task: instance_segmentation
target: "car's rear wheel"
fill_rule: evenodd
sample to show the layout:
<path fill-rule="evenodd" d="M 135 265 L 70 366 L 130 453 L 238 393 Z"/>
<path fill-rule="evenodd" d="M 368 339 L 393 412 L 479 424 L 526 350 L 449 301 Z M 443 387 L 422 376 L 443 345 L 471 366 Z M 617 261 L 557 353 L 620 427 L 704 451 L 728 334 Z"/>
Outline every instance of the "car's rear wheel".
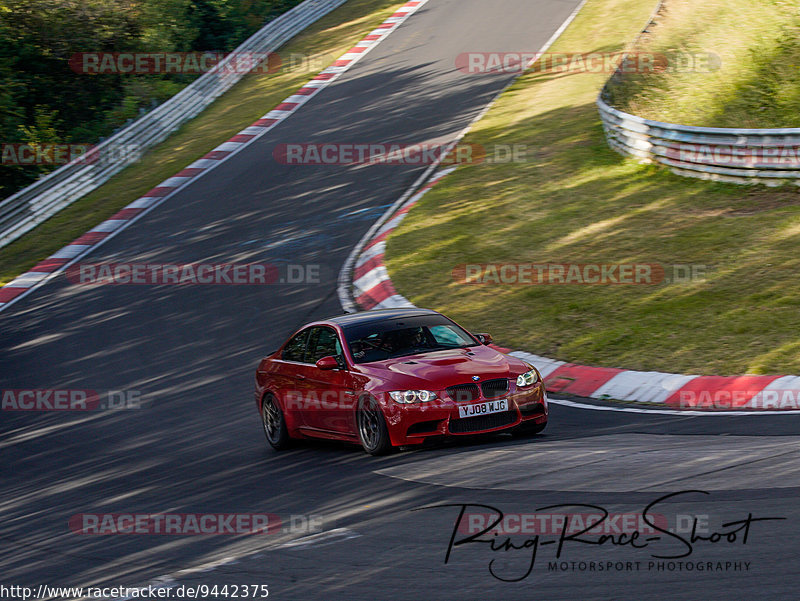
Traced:
<path fill-rule="evenodd" d="M 274 449 L 279 450 L 287 448 L 290 443 L 290 439 L 282 411 L 275 398 L 271 395 L 266 395 L 263 401 L 261 415 L 264 432 L 268 442 Z"/>
<path fill-rule="evenodd" d="M 366 452 L 372 455 L 381 455 L 389 453 L 392 449 L 387 427 L 383 413 L 375 400 L 369 397 L 361 400 L 358 407 L 356 418 L 359 437 L 362 446 Z"/>

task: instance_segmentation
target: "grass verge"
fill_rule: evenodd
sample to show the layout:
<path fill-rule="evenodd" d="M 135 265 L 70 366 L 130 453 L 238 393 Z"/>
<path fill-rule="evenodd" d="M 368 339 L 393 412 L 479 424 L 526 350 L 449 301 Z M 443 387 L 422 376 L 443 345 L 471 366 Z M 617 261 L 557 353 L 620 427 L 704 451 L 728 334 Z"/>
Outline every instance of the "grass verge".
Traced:
<path fill-rule="evenodd" d="M 437 308 L 476 331 L 490 331 L 500 344 L 572 362 L 643 370 L 728 375 L 747 373 L 800 373 L 800 254 L 800 194 L 793 189 L 767 190 L 681 178 L 657 167 L 640 165 L 611 151 L 606 144 L 594 101 L 608 74 L 580 72 L 529 73 L 519 79 L 464 140 L 489 147 L 494 144 L 527 144 L 527 162 L 463 166 L 429 192 L 388 240 L 387 267 L 399 292 L 420 306 Z M 451 272 L 458 264 L 503 263 L 651 263 L 705 266 L 705 279 L 666 285 L 468 285 L 457 283 Z M 591 0 L 553 47 L 552 52 L 615 52 L 635 37 L 654 6 L 653 0 Z M 738 31 L 728 31 L 730 44 Z"/>
<path fill-rule="evenodd" d="M 142 160 L 119 173 L 100 188 L 73 204 L 16 241 L 0 250 L 0 285 L 4 284 L 84 233 L 256 120 L 345 52 L 395 11 L 403 3 L 396 0 L 351 0 L 311 26 L 278 51 L 288 67 L 272 74 L 250 74 L 204 111 L 147 154 Z M 292 55 L 308 57 L 305 61 L 291 59 Z"/>
<path fill-rule="evenodd" d="M 751 2 L 747 0 L 666 0 L 654 26 L 641 40 L 635 50 L 675 59 L 672 63 L 674 69 L 658 73 L 646 72 L 628 75 L 610 90 L 614 106 L 649 119 L 708 127 L 768 128 L 800 126 L 800 16 L 797 3 L 778 0 Z M 704 56 L 710 57 L 711 71 L 702 60 Z"/>

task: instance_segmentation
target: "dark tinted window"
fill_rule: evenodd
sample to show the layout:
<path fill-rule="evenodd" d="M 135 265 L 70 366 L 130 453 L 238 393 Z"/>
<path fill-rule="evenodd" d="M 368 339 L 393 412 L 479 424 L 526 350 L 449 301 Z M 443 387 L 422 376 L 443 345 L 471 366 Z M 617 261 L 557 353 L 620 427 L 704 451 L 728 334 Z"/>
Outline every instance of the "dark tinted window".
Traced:
<path fill-rule="evenodd" d="M 426 315 L 406 318 L 392 319 L 364 324 L 358 324 L 345 329 L 345 336 L 355 362 L 362 363 L 385 360 L 391 358 L 448 349 L 470 347 L 478 344 L 467 332 L 442 315 Z"/>
<path fill-rule="evenodd" d="M 342 356 L 342 350 L 336 332 L 332 328 L 326 327 L 318 327 L 312 332 L 308 347 L 310 351 L 306 359 L 306 363 L 314 363 L 323 357 L 328 356 Z"/>
<path fill-rule="evenodd" d="M 306 341 L 309 333 L 309 329 L 306 329 L 295 335 L 285 346 L 281 356 L 282 360 L 301 362 L 303 362 L 303 360 L 306 348 Z"/>

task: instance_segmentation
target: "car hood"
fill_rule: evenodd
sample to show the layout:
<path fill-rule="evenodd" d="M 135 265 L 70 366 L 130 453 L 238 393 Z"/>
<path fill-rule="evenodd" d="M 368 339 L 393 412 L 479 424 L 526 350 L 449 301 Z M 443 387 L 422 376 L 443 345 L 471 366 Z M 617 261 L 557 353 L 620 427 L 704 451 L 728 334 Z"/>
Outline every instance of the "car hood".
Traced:
<path fill-rule="evenodd" d="M 378 362 L 358 365 L 362 372 L 382 381 L 384 389 L 420 389 L 441 390 L 453 385 L 473 382 L 473 376 L 478 376 L 482 382 L 489 379 L 514 377 L 528 368 L 522 361 L 494 350 L 486 346 L 477 346 L 464 349 L 453 349 L 400 357 Z"/>

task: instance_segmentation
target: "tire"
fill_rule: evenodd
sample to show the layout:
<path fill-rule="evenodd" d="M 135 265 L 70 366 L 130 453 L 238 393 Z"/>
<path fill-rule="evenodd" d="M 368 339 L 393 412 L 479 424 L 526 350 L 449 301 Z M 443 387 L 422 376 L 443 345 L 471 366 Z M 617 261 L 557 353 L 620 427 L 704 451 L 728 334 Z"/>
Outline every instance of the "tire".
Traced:
<path fill-rule="evenodd" d="M 264 397 L 261 413 L 263 430 L 268 443 L 276 450 L 282 450 L 290 446 L 291 439 L 289 437 L 284 416 L 281 409 L 274 396 L 269 394 Z"/>
<path fill-rule="evenodd" d="M 383 413 L 375 400 L 369 397 L 360 400 L 356 416 L 356 421 L 359 439 L 364 450 L 369 454 L 375 456 L 387 454 L 392 451 L 392 447 Z"/>
<path fill-rule="evenodd" d="M 536 435 L 543 431 L 547 425 L 547 421 L 541 424 L 531 423 L 526 424 L 524 423 L 518 426 L 512 430 L 512 435 L 519 437 L 527 437 Z"/>

